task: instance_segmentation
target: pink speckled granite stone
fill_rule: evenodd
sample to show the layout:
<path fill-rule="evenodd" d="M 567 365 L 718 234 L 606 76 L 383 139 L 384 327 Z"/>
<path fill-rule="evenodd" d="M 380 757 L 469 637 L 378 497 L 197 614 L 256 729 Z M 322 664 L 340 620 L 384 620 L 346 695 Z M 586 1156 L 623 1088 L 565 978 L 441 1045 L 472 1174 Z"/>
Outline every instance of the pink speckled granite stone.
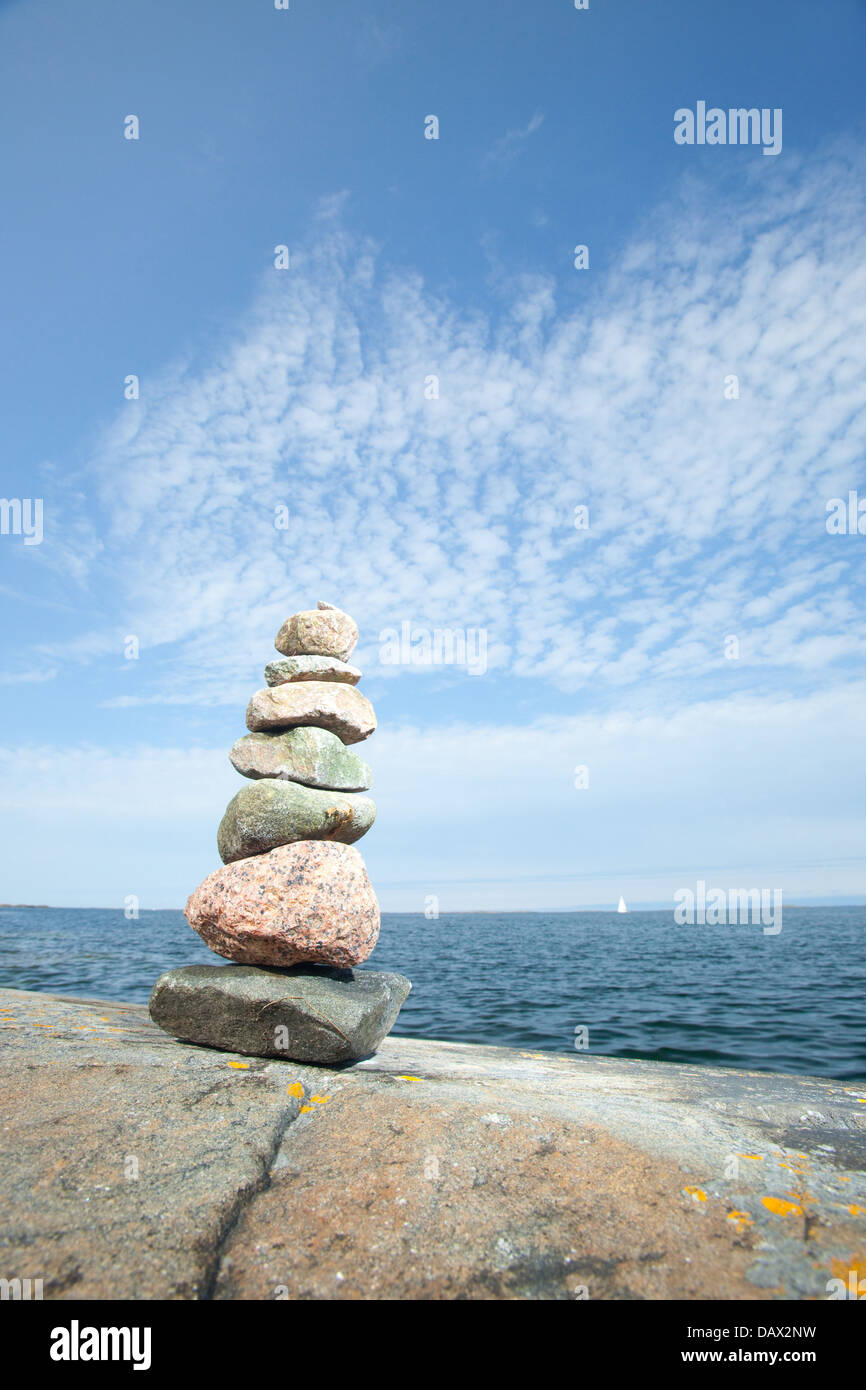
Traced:
<path fill-rule="evenodd" d="M 191 895 L 185 909 L 187 919 L 212 951 L 238 963 L 268 966 L 287 966 L 312 962 L 347 968 L 364 961 L 374 949 L 380 926 L 379 906 L 360 853 L 349 845 L 335 842 L 301 841 L 223 866 L 207 877 Z"/>

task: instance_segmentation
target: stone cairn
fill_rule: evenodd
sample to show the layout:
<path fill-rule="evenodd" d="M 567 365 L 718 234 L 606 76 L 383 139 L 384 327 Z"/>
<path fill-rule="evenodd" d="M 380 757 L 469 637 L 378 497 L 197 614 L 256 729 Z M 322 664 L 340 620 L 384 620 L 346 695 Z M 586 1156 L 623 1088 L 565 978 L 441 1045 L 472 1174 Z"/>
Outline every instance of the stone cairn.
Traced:
<path fill-rule="evenodd" d="M 168 971 L 157 980 L 150 998 L 150 1015 L 166 1032 L 190 1042 L 251 1055 L 333 1065 L 370 1055 L 390 1030 L 412 985 L 402 976 L 352 968 L 370 956 L 380 931 L 379 906 L 360 854 L 352 845 L 373 825 L 376 805 L 364 793 L 371 785 L 370 767 L 347 746 L 364 741 L 377 728 L 373 707 L 356 688 L 362 672 L 347 663 L 359 637 L 356 622 L 331 604 L 319 602 L 317 609 L 291 615 L 274 640 L 282 659 L 269 662 L 264 673 L 268 686 L 252 696 L 245 719 L 250 732 L 233 744 L 229 757 L 239 773 L 252 780 L 230 800 L 216 839 L 223 867 L 210 874 L 191 895 L 186 906 L 186 919 L 213 951 L 237 964 L 189 966 Z"/>

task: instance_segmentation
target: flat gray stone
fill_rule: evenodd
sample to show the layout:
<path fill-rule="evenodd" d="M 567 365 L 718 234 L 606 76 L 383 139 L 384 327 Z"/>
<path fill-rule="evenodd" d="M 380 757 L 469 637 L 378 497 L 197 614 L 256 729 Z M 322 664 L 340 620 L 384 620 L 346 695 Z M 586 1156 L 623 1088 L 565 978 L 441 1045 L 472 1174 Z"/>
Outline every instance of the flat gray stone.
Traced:
<path fill-rule="evenodd" d="M 229 803 L 219 827 L 217 840 L 220 856 L 226 864 L 254 855 L 262 854 L 286 844 L 307 840 L 327 840 L 350 845 L 362 837 L 374 822 L 376 811 L 375 803 L 370 798 L 352 793 L 318 790 L 276 778 L 263 778 L 242 788 Z"/>
<path fill-rule="evenodd" d="M 266 666 L 264 674 L 268 687 L 296 681 L 313 680 L 331 681 L 355 685 L 360 681 L 362 674 L 358 668 L 341 661 L 338 658 L 318 655 L 303 654 L 272 661 Z"/>
<path fill-rule="evenodd" d="M 319 727 L 303 726 L 280 732 L 258 732 L 248 734 L 236 741 L 229 754 L 231 763 L 241 775 L 252 779 L 273 778 L 292 781 L 314 788 L 348 791 L 365 791 L 371 786 L 372 772 L 367 763 L 344 745 L 338 735 Z"/>
<path fill-rule="evenodd" d="M 285 970 L 240 965 L 218 966 L 195 966 L 169 970 L 156 981 L 149 1003 L 150 1016 L 164 1031 L 189 1042 L 246 1055 L 326 1065 L 334 1065 L 370 1056 L 390 1030 L 411 988 L 408 978 L 395 974 L 304 965 Z"/>

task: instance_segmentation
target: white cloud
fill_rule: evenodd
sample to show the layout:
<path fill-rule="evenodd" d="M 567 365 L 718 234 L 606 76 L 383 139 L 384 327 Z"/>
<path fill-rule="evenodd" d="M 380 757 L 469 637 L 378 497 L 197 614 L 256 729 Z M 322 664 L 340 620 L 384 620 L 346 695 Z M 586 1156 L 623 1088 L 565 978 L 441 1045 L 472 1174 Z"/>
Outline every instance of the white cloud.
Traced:
<path fill-rule="evenodd" d="M 505 169 L 519 153 L 527 141 L 543 124 L 545 114 L 537 110 L 524 127 L 512 129 L 496 141 L 483 160 L 486 167 L 497 166 Z"/>
<path fill-rule="evenodd" d="M 576 715 L 496 725 L 384 728 L 362 750 L 373 769 L 379 819 L 361 846 L 385 910 L 423 910 L 425 894 L 436 893 L 443 911 L 480 907 L 521 909 L 568 908 L 613 900 L 671 901 L 675 889 L 702 879 L 728 887 L 782 887 L 786 898 L 864 892 L 864 823 L 860 787 L 866 744 L 863 685 L 801 697 L 746 697 L 695 704 L 666 714 L 622 708 L 600 715 Z M 215 831 L 229 798 L 243 785 L 222 749 L 45 747 L 0 749 L 0 824 L 8 856 L 4 897 L 21 901 L 45 880 L 45 846 L 49 846 L 58 902 L 110 904 L 135 891 L 147 906 L 179 906 L 198 881 L 217 866 Z M 574 787 L 576 766 L 589 769 L 589 788 Z"/>
<path fill-rule="evenodd" d="M 486 314 L 459 309 L 412 274 L 379 266 L 374 248 L 339 230 L 340 194 L 289 273 L 271 272 L 246 320 L 197 365 L 175 364 L 110 426 L 90 469 L 109 526 L 76 550 L 76 576 L 112 598 L 116 627 L 70 638 L 69 659 L 95 659 L 135 632 L 149 658 L 171 643 L 171 661 L 141 661 L 135 690 L 107 692 L 109 702 L 234 699 L 240 677 L 258 668 L 285 613 L 325 595 L 362 619 L 358 660 L 369 676 L 393 677 L 378 661 L 378 631 L 402 623 L 488 630 L 493 670 L 521 678 L 535 714 L 569 691 L 592 709 L 624 696 L 668 704 L 714 693 L 845 678 L 866 651 L 862 614 L 862 537 L 826 535 L 825 501 L 866 483 L 866 415 L 859 380 L 866 349 L 863 157 L 837 149 L 818 161 L 746 174 L 747 186 L 725 198 L 693 183 L 640 232 L 608 275 L 589 272 L 575 309 L 572 293 L 541 277 L 499 284 L 500 302 Z M 574 529 L 574 507 L 589 506 L 590 530 Z M 739 377 L 739 400 L 724 399 L 725 377 Z M 272 524 L 279 505 L 291 509 L 288 532 Z M 724 655 L 729 634 L 741 644 L 736 663 Z M 439 399 L 424 395 L 431 375 L 439 379 Z"/>
<path fill-rule="evenodd" d="M 0 673 L 0 685 L 36 684 L 49 682 L 55 679 L 58 673 L 57 669 L 36 668 L 19 672 Z"/>

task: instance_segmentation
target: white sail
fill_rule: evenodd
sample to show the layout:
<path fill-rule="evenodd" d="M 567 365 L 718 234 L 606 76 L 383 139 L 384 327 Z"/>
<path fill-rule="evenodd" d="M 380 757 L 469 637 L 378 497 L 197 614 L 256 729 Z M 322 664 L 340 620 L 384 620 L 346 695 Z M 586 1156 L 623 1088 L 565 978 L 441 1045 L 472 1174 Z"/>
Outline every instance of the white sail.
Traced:
<path fill-rule="evenodd" d="M 624 897 L 620 895 L 617 911 L 618 913 L 623 914 L 627 913 L 628 911 Z"/>

